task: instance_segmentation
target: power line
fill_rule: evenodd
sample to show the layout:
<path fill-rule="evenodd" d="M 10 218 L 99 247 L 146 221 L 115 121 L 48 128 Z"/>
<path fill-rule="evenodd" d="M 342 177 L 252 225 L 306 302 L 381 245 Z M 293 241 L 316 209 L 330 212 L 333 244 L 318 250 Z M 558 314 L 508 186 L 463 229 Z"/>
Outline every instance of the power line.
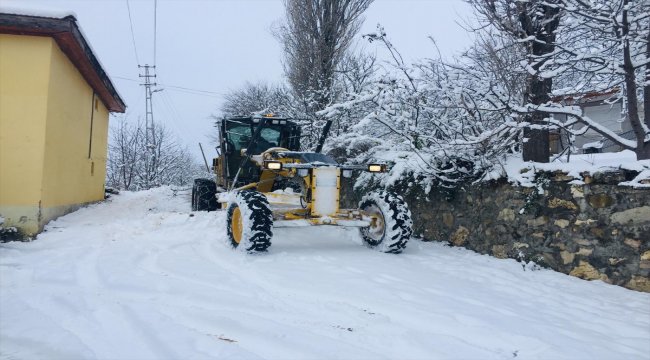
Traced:
<path fill-rule="evenodd" d="M 116 76 L 112 76 L 112 78 L 116 78 L 118 79 L 130 81 L 135 82 L 141 82 L 141 80 L 138 80 L 124 77 Z"/>
<path fill-rule="evenodd" d="M 176 130 L 178 134 L 182 136 L 184 140 L 191 139 L 191 137 L 187 131 L 186 127 L 182 126 L 183 123 L 182 118 L 179 113 L 176 109 L 168 95 L 163 91 L 161 94 L 160 98 L 164 107 L 167 108 L 167 115 L 169 115 L 168 119 L 170 119 L 173 126 Z"/>
<path fill-rule="evenodd" d="M 170 89 L 170 90 L 177 91 L 190 94 L 206 96 L 217 97 L 223 96 L 219 93 L 210 91 L 194 89 L 176 86 L 160 84 L 160 85 Z"/>
<path fill-rule="evenodd" d="M 133 23 L 129 4 L 129 0 L 126 0 L 126 2 L 128 13 L 130 24 L 130 28 L 132 37 L 132 41 L 136 59 L 136 61 L 138 65 L 140 64 L 137 50 L 135 38 L 134 34 Z"/>
<path fill-rule="evenodd" d="M 207 96 L 218 97 L 222 96 L 222 94 L 218 92 L 197 89 L 179 86 L 160 83 L 158 85 L 169 89 L 177 91 L 191 94 Z M 140 82 L 140 80 L 133 79 L 125 77 L 113 76 L 113 78 L 129 81 L 136 82 Z"/>

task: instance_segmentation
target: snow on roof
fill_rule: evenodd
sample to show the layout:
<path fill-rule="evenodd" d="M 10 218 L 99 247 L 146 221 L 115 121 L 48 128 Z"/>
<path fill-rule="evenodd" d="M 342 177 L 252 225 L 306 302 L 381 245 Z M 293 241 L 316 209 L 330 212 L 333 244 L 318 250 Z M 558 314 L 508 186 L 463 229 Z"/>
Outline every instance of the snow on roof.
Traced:
<path fill-rule="evenodd" d="M 619 94 L 621 90 L 619 87 L 608 88 L 610 89 L 599 90 L 595 90 L 576 93 L 563 93 L 559 91 L 552 97 L 552 101 L 557 102 L 564 102 L 568 104 L 579 104 L 583 103 L 596 102 L 611 98 Z"/>
<path fill-rule="evenodd" d="M 76 19 L 77 17 L 75 13 L 71 11 L 63 11 L 59 9 L 52 9 L 44 8 L 41 6 L 35 6 L 28 4 L 21 4 L 21 7 L 16 7 L 4 5 L 0 5 L 0 13 L 4 13 L 9 14 L 30 16 L 52 18 L 64 18 L 68 16 L 72 16 Z"/>

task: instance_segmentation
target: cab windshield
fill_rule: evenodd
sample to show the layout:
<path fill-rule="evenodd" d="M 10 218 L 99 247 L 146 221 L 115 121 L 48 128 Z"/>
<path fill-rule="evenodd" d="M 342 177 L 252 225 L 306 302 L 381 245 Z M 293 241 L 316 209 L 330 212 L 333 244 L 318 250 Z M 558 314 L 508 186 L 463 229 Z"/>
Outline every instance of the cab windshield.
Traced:
<path fill-rule="evenodd" d="M 238 152 L 249 146 L 256 124 L 245 124 L 239 123 L 228 126 L 227 137 L 229 144 L 227 145 L 232 146 L 234 151 Z M 276 147 L 280 146 L 281 131 L 279 127 L 271 125 L 272 126 L 266 125 L 261 131 L 260 136 L 250 151 L 254 154 L 259 154 L 272 147 Z"/>

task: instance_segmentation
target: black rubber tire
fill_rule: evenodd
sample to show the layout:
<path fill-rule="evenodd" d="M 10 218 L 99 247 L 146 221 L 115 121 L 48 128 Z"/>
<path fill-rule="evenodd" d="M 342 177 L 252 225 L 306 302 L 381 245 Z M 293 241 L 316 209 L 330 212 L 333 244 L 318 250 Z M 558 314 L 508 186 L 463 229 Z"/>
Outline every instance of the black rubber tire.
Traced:
<path fill-rule="evenodd" d="M 195 179 L 192 191 L 192 211 L 215 211 L 220 208 L 220 203 L 217 202 L 216 195 L 216 184 L 213 180 L 207 179 Z"/>
<path fill-rule="evenodd" d="M 197 197 L 196 195 L 197 191 L 197 187 L 196 182 L 194 182 L 191 193 L 191 210 L 193 211 L 197 211 Z"/>
<path fill-rule="evenodd" d="M 412 225 L 411 214 L 406 203 L 401 196 L 392 193 L 387 191 L 372 192 L 364 197 L 359 204 L 359 208 L 364 211 L 369 211 L 377 213 L 381 215 L 383 222 L 383 233 L 377 233 L 378 228 L 372 229 L 371 227 L 361 228 L 360 230 L 362 238 L 365 244 L 380 251 L 388 253 L 400 253 L 405 247 L 412 234 Z"/>
<path fill-rule="evenodd" d="M 258 192 L 249 190 L 238 192 L 233 200 L 228 204 L 227 213 L 227 236 L 233 248 L 240 248 L 250 253 L 259 252 L 265 252 L 271 245 L 273 222 L 273 216 L 268 201 L 264 195 Z M 233 232 L 233 216 L 237 208 L 239 208 L 242 225 L 242 232 L 239 244 L 235 239 Z"/>

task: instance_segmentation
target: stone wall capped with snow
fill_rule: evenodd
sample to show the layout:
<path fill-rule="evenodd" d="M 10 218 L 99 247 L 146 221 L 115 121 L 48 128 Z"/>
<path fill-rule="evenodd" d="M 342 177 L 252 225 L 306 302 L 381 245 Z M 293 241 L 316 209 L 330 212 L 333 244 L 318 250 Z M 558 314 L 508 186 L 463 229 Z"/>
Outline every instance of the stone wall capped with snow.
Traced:
<path fill-rule="evenodd" d="M 599 279 L 606 282 L 650 293 L 650 189 L 626 187 L 617 184 L 635 177 L 635 172 L 622 170 L 617 172 L 598 173 L 585 177 L 582 185 L 569 184 L 573 178 L 560 173 L 541 172 L 535 177 L 536 187 L 516 187 L 504 181 L 494 181 L 466 187 L 460 190 L 434 189 L 428 194 L 414 188 L 406 192 L 394 189 L 405 197 L 411 209 L 414 221 L 415 232 L 426 240 L 443 241 L 500 258 L 512 258 L 527 264 L 532 261 L 541 266 L 589 280 Z M 351 186 L 345 186 L 348 205 L 353 205 L 361 191 L 351 191 Z"/>

